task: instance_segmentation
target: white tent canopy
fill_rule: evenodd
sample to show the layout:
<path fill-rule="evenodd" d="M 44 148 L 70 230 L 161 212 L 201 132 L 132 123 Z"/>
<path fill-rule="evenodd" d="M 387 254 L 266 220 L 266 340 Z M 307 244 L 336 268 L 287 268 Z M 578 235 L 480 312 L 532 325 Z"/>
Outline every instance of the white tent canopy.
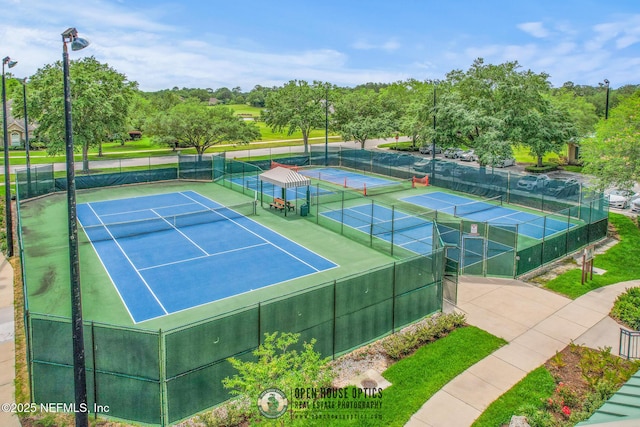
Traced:
<path fill-rule="evenodd" d="M 292 188 L 310 186 L 311 182 L 310 178 L 303 175 L 291 169 L 281 167 L 277 167 L 264 172 L 259 175 L 259 180 L 273 184 L 283 188 Z"/>

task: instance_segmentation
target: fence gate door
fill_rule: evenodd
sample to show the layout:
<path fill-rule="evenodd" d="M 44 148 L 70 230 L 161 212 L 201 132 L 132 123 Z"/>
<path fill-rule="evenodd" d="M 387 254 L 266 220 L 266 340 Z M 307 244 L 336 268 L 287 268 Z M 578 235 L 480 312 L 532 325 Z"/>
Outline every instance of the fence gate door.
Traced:
<path fill-rule="evenodd" d="M 463 235 L 462 240 L 460 270 L 462 274 L 479 275 L 485 276 L 485 263 L 487 251 L 487 243 L 485 238 L 479 236 Z"/>

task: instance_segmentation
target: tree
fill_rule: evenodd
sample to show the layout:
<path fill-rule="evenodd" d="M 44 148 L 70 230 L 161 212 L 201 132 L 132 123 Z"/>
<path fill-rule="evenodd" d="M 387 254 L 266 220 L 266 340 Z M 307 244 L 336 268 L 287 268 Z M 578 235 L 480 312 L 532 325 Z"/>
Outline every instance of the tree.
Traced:
<path fill-rule="evenodd" d="M 112 135 L 125 132 L 127 127 L 128 110 L 136 84 L 128 81 L 126 77 L 107 65 L 98 62 L 93 56 L 70 62 L 70 81 L 73 124 L 73 134 L 75 147 L 80 147 L 82 154 L 82 168 L 86 173 L 89 169 L 88 152 L 90 147 L 98 145 Z M 30 79 L 29 112 L 33 121 L 39 124 L 35 135 L 47 141 L 48 152 L 53 155 L 65 150 L 65 125 L 62 63 L 58 62 L 39 69 Z"/>
<path fill-rule="evenodd" d="M 209 107 L 199 102 L 189 101 L 175 106 L 166 112 L 160 112 L 150 119 L 145 128 L 158 142 L 181 146 L 194 148 L 200 157 L 211 146 L 224 142 L 245 144 L 253 140 L 260 139 L 260 132 L 254 122 L 247 122 L 236 116 L 230 108 L 219 106 Z"/>
<path fill-rule="evenodd" d="M 551 101 L 547 100 L 547 102 L 543 103 L 537 108 L 533 108 L 521 116 L 519 118 L 520 139 L 523 145 L 529 148 L 531 154 L 537 158 L 537 167 L 543 167 L 542 158 L 546 153 L 553 152 L 560 153 L 567 143 L 573 138 L 578 137 L 578 132 L 571 119 L 569 112 L 560 105 L 554 105 Z"/>
<path fill-rule="evenodd" d="M 608 120 L 601 119 L 596 128 L 595 136 L 583 139 L 581 143 L 581 155 L 585 163 L 584 172 L 595 175 L 597 182 L 597 186 L 601 189 L 611 186 L 629 188 L 636 182 L 640 181 L 640 114 L 640 89 L 631 96 L 624 98 L 617 107 L 611 110 Z"/>
<path fill-rule="evenodd" d="M 329 84 L 315 81 L 311 85 L 305 81 L 292 80 L 282 87 L 268 94 L 265 103 L 266 110 L 261 114 L 266 124 L 274 131 L 279 132 L 286 129 L 288 136 L 299 130 L 302 134 L 305 153 L 308 153 L 308 141 L 310 133 L 313 129 L 325 128 L 325 110 L 324 103 L 328 93 L 331 88 Z"/>
<path fill-rule="evenodd" d="M 300 334 L 276 332 L 272 334 L 265 334 L 265 341 L 252 353 L 257 360 L 253 362 L 246 362 L 232 357 L 228 359 L 232 366 L 239 372 L 235 376 L 224 378 L 223 383 L 225 388 L 231 389 L 231 393 L 252 402 L 256 401 L 260 393 L 270 388 L 277 388 L 284 391 L 292 390 L 299 387 L 320 389 L 331 386 L 332 374 L 327 365 L 329 358 L 323 359 L 320 354 L 313 349 L 316 340 L 312 339 L 310 343 L 302 343 L 302 352 L 291 348 L 298 343 Z M 256 405 L 247 405 L 252 411 L 254 416 L 258 416 Z"/>
<path fill-rule="evenodd" d="M 386 137 L 396 131 L 395 113 L 392 111 L 386 111 L 383 107 L 379 94 L 370 89 L 360 89 L 347 92 L 337 99 L 334 105 L 335 110 L 334 119 L 334 123 L 342 136 L 346 140 L 353 140 L 360 143 L 363 150 L 366 142 L 369 138 L 375 138 Z"/>

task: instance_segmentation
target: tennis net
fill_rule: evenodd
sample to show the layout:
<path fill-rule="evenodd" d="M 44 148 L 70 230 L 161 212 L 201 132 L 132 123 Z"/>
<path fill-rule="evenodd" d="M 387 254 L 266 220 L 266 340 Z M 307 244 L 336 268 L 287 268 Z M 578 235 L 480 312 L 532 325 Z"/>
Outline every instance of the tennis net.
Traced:
<path fill-rule="evenodd" d="M 456 205 L 454 208 L 454 217 L 462 217 L 467 216 L 471 214 L 480 212 L 503 206 L 502 205 L 502 196 L 495 196 L 495 197 L 478 201 L 471 202 L 463 204 Z"/>
<path fill-rule="evenodd" d="M 298 172 L 300 168 L 300 167 L 296 165 L 292 165 L 280 163 L 272 160 L 271 162 L 270 169 L 277 168 L 275 167 L 280 167 L 290 169 L 296 172 Z"/>
<path fill-rule="evenodd" d="M 84 232 L 91 242 L 110 240 L 147 234 L 192 226 L 196 225 L 240 218 L 256 214 L 256 201 L 250 202 L 231 206 L 227 206 L 173 215 L 119 222 L 97 224 L 83 227 Z"/>
<path fill-rule="evenodd" d="M 372 224 L 372 234 L 376 235 L 399 232 L 407 230 L 425 227 L 432 228 L 432 221 L 430 217 L 410 216 L 401 216 L 403 217 L 395 218 L 392 220 L 382 221 Z"/>

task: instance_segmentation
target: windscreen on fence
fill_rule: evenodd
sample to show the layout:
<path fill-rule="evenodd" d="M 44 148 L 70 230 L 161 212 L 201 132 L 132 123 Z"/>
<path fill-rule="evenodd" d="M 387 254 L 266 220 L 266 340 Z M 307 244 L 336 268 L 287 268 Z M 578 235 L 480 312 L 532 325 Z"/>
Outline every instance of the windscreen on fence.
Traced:
<path fill-rule="evenodd" d="M 17 170 L 15 173 L 16 177 L 16 189 L 18 196 L 18 200 L 24 200 L 54 192 L 56 189 L 55 184 L 53 164 L 49 165 L 33 166 L 29 168 Z"/>
<path fill-rule="evenodd" d="M 178 179 L 212 181 L 214 178 L 214 156 L 210 155 L 178 155 Z"/>

